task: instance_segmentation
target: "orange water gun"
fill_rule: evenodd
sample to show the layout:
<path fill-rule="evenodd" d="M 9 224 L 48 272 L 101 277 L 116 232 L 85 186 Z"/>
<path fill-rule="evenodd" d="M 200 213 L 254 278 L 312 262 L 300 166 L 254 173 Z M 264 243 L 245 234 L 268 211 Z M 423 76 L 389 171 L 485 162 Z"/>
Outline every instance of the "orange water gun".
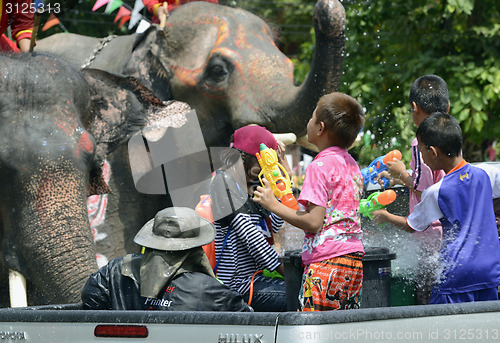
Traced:
<path fill-rule="evenodd" d="M 258 177 L 263 187 L 262 174 L 269 183 L 274 194 L 281 202 L 283 204 L 290 208 L 297 210 L 299 209 L 298 204 L 292 192 L 290 179 L 287 173 L 283 167 L 278 161 L 277 153 L 272 149 L 268 148 L 265 144 L 261 143 L 260 146 L 260 153 L 255 153 L 261 169 Z"/>
<path fill-rule="evenodd" d="M 396 200 L 397 195 L 395 191 L 391 189 L 380 192 L 375 192 L 371 194 L 368 198 L 360 201 L 360 214 L 364 217 L 368 217 L 372 220 L 372 212 L 378 210 L 385 208 L 389 204 Z"/>

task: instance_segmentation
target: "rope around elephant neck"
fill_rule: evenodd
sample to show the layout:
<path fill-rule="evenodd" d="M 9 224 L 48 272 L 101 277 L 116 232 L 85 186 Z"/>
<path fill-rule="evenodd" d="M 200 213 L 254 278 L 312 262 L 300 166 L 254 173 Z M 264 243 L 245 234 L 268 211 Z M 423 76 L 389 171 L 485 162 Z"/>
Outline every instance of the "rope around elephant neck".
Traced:
<path fill-rule="evenodd" d="M 99 44 L 94 50 L 91 56 L 90 56 L 86 59 L 84 64 L 81 67 L 82 69 L 90 66 L 97 56 L 103 49 L 112 39 L 116 37 L 116 35 L 108 35 L 110 36 L 105 37 L 100 40 Z"/>

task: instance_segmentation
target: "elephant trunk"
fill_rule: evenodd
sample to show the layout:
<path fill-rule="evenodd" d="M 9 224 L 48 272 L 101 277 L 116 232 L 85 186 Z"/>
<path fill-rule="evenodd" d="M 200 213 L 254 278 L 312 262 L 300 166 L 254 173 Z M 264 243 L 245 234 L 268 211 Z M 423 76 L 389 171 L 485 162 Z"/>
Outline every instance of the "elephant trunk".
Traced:
<path fill-rule="evenodd" d="M 9 232 L 4 243 L 4 252 L 8 268 L 20 271 L 28 280 L 29 284 L 36 285 L 36 293 L 41 294 L 43 298 L 30 301 L 32 303 L 71 303 L 80 301 L 81 291 L 89 275 L 97 270 L 96 255 L 87 214 L 85 184 L 74 184 L 74 180 L 63 179 L 54 175 L 36 180 L 36 187 L 17 192 L 23 196 L 12 199 L 15 204 L 12 213 L 19 215 L 3 218 Z"/>
<path fill-rule="evenodd" d="M 283 132 L 289 130 L 300 136 L 304 135 L 306 131 L 306 126 L 319 98 L 323 95 L 336 91 L 340 85 L 340 81 L 344 56 L 344 39 L 345 11 L 339 0 L 321 0 L 316 3 L 313 20 L 315 30 L 316 44 L 313 59 L 310 70 L 306 79 L 297 89 L 292 99 L 282 111 L 279 111 L 274 123 L 276 126 L 276 132 Z"/>

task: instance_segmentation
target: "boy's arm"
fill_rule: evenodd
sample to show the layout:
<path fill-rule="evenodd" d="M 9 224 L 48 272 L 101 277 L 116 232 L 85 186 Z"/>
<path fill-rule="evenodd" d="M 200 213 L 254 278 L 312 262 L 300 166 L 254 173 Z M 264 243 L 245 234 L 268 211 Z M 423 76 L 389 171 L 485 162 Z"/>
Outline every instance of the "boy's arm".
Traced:
<path fill-rule="evenodd" d="M 266 209 L 276 214 L 290 224 L 307 232 L 316 233 L 321 230 L 326 212 L 324 207 L 309 203 L 306 211 L 297 211 L 282 204 L 277 200 L 273 193 L 268 181 L 264 179 L 263 180 L 265 187 L 258 187 L 254 193 L 254 201 L 261 204 Z"/>
<path fill-rule="evenodd" d="M 383 209 L 372 212 L 373 222 L 378 225 L 386 223 L 389 223 L 403 230 L 411 233 L 415 231 L 409 226 L 405 217 L 396 215 L 389 213 L 386 209 Z"/>
<path fill-rule="evenodd" d="M 415 206 L 412 212 L 407 218 L 389 213 L 386 209 L 375 211 L 372 214 L 373 220 L 376 224 L 389 223 L 407 232 L 422 231 L 426 230 L 433 221 L 443 218 L 444 216 L 441 210 L 438 202 L 438 198 L 441 182 L 432 185 L 423 192 L 421 202 Z"/>

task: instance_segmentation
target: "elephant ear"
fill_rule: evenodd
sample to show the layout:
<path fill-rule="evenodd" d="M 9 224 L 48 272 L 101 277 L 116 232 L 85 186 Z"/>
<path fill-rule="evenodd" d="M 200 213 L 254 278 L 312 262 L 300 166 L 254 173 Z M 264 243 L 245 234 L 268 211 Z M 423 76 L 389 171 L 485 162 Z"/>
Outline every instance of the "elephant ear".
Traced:
<path fill-rule="evenodd" d="M 115 150 L 119 145 L 127 141 L 137 131 L 142 129 L 147 123 L 151 113 L 160 112 L 167 106 L 155 96 L 135 78 L 116 75 L 101 70 L 91 69 L 85 69 L 81 71 L 89 86 L 91 99 L 90 112 L 85 121 L 85 125 L 96 141 L 98 157 L 103 157 Z"/>

